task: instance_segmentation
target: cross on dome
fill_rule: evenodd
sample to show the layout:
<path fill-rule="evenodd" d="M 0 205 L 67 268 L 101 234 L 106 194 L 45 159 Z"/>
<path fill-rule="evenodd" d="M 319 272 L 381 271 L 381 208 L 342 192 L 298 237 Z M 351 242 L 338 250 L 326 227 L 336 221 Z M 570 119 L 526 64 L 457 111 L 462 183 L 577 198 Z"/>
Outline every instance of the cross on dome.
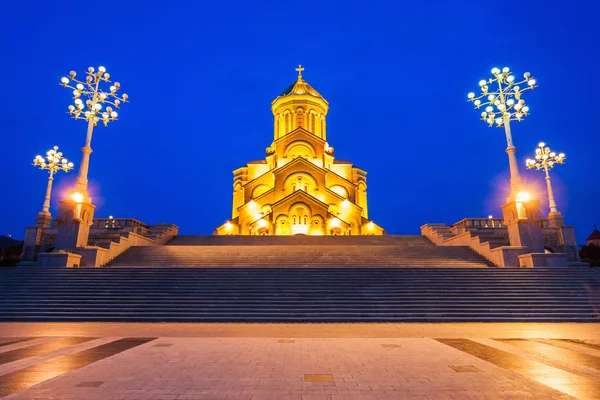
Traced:
<path fill-rule="evenodd" d="M 298 76 L 296 80 L 281 93 L 278 97 L 283 97 L 289 95 L 307 95 L 319 98 L 325 101 L 321 95 L 314 89 L 303 79 L 302 73 L 304 70 L 304 68 L 300 63 L 295 70 L 298 72 Z"/>

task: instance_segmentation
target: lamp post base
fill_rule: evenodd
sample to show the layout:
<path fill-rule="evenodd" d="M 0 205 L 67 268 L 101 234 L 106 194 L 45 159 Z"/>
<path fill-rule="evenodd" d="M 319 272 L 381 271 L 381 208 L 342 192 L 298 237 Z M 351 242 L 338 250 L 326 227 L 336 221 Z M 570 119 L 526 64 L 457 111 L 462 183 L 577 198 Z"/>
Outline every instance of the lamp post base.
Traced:
<path fill-rule="evenodd" d="M 50 227 L 52 219 L 52 217 L 50 213 L 46 211 L 40 211 L 36 216 L 36 222 L 35 226 L 45 228 Z"/>
<path fill-rule="evenodd" d="M 529 253 L 544 253 L 544 245 L 541 226 L 541 214 L 538 200 L 529 200 L 524 202 L 511 201 L 506 203 L 502 207 L 504 222 L 507 227 L 510 245 L 515 246 L 527 247 Z"/>
<path fill-rule="evenodd" d="M 557 211 L 558 212 L 550 212 L 548 216 L 548 220 L 550 228 L 551 227 L 556 227 L 556 228 L 565 226 L 564 225 L 564 217 L 561 213 Z"/>
<path fill-rule="evenodd" d="M 88 201 L 89 197 L 83 199 L 81 198 L 62 200 L 59 207 L 59 215 L 57 223 L 58 227 L 55 250 L 71 250 L 77 247 L 82 247 L 88 244 L 90 226 L 92 226 L 95 206 Z"/>
<path fill-rule="evenodd" d="M 51 225 L 52 217 L 50 213 L 46 211 L 40 211 L 36 216 L 36 222 L 34 226 L 29 226 L 26 228 L 26 232 L 23 244 L 23 249 L 21 255 L 21 263 L 29 263 L 34 262 L 40 249 L 40 247 L 42 240 L 42 235 L 44 228 L 49 228 Z"/>

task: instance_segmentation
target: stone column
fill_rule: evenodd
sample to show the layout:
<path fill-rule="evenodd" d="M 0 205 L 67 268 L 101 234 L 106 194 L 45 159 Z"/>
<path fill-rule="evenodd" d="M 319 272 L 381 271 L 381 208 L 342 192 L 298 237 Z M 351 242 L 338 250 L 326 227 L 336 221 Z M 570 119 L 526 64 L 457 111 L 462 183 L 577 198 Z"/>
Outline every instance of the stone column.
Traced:
<path fill-rule="evenodd" d="M 23 248 L 21 256 L 21 263 L 31 263 L 36 259 L 40 249 L 41 241 L 44 228 L 50 228 L 52 219 L 50 211 L 49 213 L 51 191 L 53 179 L 53 174 L 49 175 L 46 193 L 42 211 L 39 212 L 36 216 L 36 221 L 35 226 L 30 226 L 26 228 L 26 232 L 23 244 Z"/>
<path fill-rule="evenodd" d="M 580 261 L 577 244 L 574 232 L 574 227 L 570 226 L 565 226 L 563 215 L 559 212 L 551 212 L 548 216 L 549 227 L 556 229 L 558 236 L 559 251 L 562 250 L 567 256 L 569 263 L 579 263 Z"/>
<path fill-rule="evenodd" d="M 26 227 L 26 232 L 23 244 L 23 249 L 21 254 L 20 263 L 31 263 L 35 261 L 39 252 L 40 248 L 43 231 L 44 227 L 36 224 L 36 226 L 32 226 Z"/>
<path fill-rule="evenodd" d="M 528 247 L 528 253 L 544 253 L 544 246 L 541 225 L 542 219 L 538 200 L 531 200 L 520 202 L 512 200 L 502 206 L 504 218 L 504 222 L 508 229 L 509 241 L 511 246 L 517 246 Z"/>
<path fill-rule="evenodd" d="M 87 246 L 88 242 L 90 226 L 92 225 L 95 206 L 91 204 L 90 198 L 86 196 L 81 202 L 72 199 L 62 200 L 59 207 L 58 228 L 55 250 L 72 250 L 77 247 Z"/>

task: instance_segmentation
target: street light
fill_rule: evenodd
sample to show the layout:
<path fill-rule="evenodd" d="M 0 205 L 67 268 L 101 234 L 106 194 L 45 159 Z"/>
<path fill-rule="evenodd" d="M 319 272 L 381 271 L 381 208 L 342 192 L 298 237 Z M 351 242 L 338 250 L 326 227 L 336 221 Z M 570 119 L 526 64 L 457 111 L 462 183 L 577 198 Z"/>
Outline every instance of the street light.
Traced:
<path fill-rule="evenodd" d="M 46 157 L 39 155 L 36 156 L 33 161 L 33 165 L 40 168 L 42 170 L 48 170 L 49 174 L 45 200 L 44 199 L 43 209 L 41 214 L 49 215 L 50 202 L 52 186 L 52 183 L 54 179 L 54 174 L 59 171 L 69 172 L 73 167 L 73 163 L 64 158 L 62 152 L 58 152 L 58 146 L 55 146 L 46 153 Z"/>
<path fill-rule="evenodd" d="M 522 190 L 523 186 L 519 173 L 515 147 L 513 144 L 509 121 L 520 121 L 529 114 L 529 108 L 522 97 L 523 92 L 537 87 L 536 81 L 527 71 L 524 75 L 524 80 L 517 82 L 507 66 L 502 69 L 494 68 L 490 71 L 494 77 L 479 82 L 481 94 L 477 95 L 472 92 L 468 94 L 469 101 L 473 102 L 476 109 L 483 108 L 481 119 L 487 122 L 490 127 L 496 126 L 500 128 L 504 127 L 508 146 L 506 150 L 509 158 L 511 190 L 511 199 L 515 199 L 518 192 Z M 523 88 L 519 85 L 525 84 Z"/>
<path fill-rule="evenodd" d="M 549 199 L 549 207 L 551 213 L 558 213 L 557 206 L 554 197 L 551 184 L 551 179 L 548 171 L 553 168 L 557 164 L 563 164 L 566 158 L 564 153 L 555 154 L 544 142 L 540 142 L 535 151 L 535 159 L 527 159 L 526 164 L 528 169 L 544 170 L 546 175 L 545 179 L 546 181 Z"/>
<path fill-rule="evenodd" d="M 76 190 L 81 192 L 87 197 L 87 191 L 89 162 L 89 158 L 92 151 L 91 146 L 92 133 L 95 126 L 101 121 L 107 127 L 109 122 L 117 120 L 118 114 L 115 109 L 119 108 L 120 104 L 128 101 L 128 94 L 117 95 L 121 85 L 117 82 L 111 83 L 109 75 L 104 67 L 100 66 L 97 71 L 93 67 L 89 67 L 86 73 L 87 75 L 84 81 L 76 80 L 76 71 L 70 71 L 69 77 L 62 77 L 60 85 L 73 90 L 74 105 L 68 107 L 70 115 L 75 119 L 81 119 L 88 122 L 87 134 L 86 138 L 85 145 L 82 149 L 82 160 L 79 169 L 76 184 Z M 100 88 L 100 81 L 110 85 L 108 92 Z"/>

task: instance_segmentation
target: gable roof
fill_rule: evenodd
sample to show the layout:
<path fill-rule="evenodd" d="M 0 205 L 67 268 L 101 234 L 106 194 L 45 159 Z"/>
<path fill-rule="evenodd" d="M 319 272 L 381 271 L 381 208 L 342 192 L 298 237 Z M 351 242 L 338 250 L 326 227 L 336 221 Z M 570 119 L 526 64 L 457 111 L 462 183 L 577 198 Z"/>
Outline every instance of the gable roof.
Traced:
<path fill-rule="evenodd" d="M 279 175 L 289 169 L 296 165 L 301 163 L 306 165 L 310 169 L 314 170 L 322 174 L 327 174 L 328 171 L 320 167 L 308 160 L 302 157 L 297 157 L 278 168 L 272 171 L 274 175 Z"/>
<path fill-rule="evenodd" d="M 322 168 L 308 160 L 302 157 L 298 157 L 280 167 L 274 170 L 272 170 L 273 174 L 277 175 L 281 171 L 285 171 L 286 167 L 294 165 L 298 163 L 303 162 L 308 165 L 316 171 L 328 175 L 345 182 L 350 185 L 356 187 L 356 184 L 343 177 L 331 170 Z"/>
<path fill-rule="evenodd" d="M 297 128 L 286 134 L 285 135 L 278 138 L 274 141 L 274 143 L 283 142 L 281 141 L 292 139 L 299 135 L 306 136 L 311 140 L 315 140 L 318 142 L 323 143 L 327 142 L 325 140 L 319 137 L 305 129 L 301 127 L 297 127 Z"/>
<path fill-rule="evenodd" d="M 600 240 L 600 231 L 599 231 L 596 229 L 594 229 L 594 230 L 586 240 L 587 241 L 596 240 Z"/>
<path fill-rule="evenodd" d="M 285 202 L 292 200 L 295 197 L 299 197 L 303 198 L 309 202 L 315 203 L 322 207 L 328 211 L 329 205 L 302 190 L 296 190 L 287 196 L 272 204 L 270 209 L 274 209 Z"/>

